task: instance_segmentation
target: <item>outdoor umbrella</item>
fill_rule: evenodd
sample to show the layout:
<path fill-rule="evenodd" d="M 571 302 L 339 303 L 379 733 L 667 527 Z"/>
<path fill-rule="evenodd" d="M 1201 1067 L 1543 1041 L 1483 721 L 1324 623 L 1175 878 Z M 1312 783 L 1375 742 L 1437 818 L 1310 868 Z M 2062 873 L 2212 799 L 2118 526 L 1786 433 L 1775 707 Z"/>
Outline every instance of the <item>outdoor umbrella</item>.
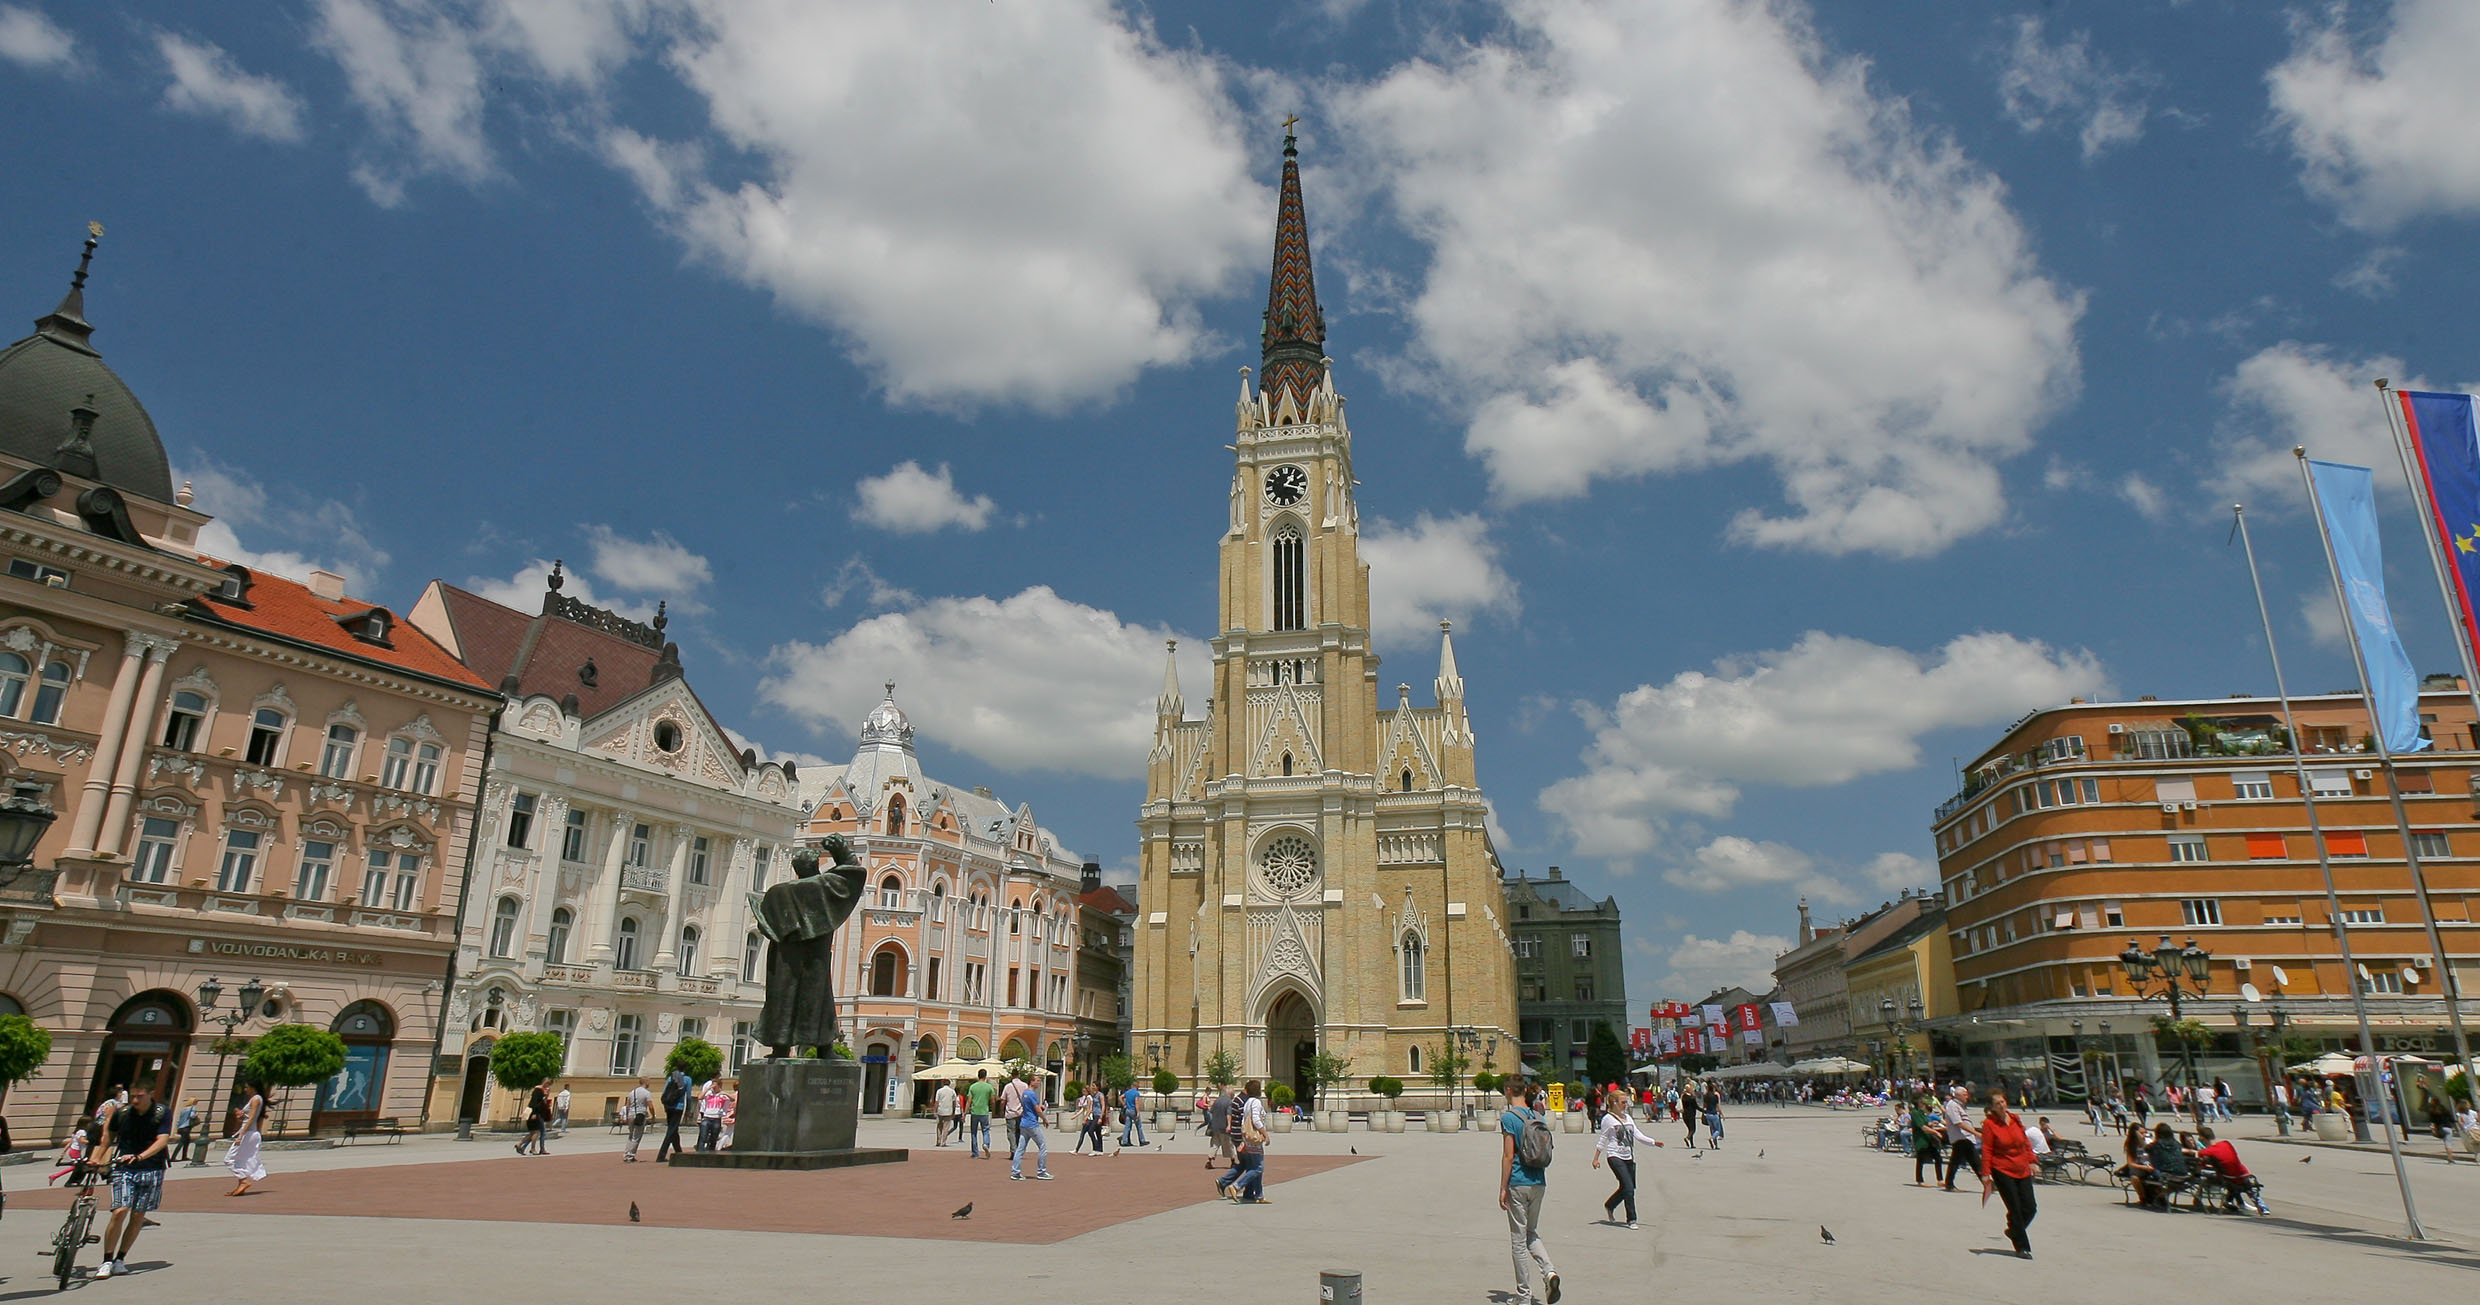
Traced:
<path fill-rule="evenodd" d="M 914 1077 L 919 1080 L 969 1080 L 975 1077 L 979 1066 L 974 1063 L 952 1058 L 932 1067 L 917 1072 Z"/>

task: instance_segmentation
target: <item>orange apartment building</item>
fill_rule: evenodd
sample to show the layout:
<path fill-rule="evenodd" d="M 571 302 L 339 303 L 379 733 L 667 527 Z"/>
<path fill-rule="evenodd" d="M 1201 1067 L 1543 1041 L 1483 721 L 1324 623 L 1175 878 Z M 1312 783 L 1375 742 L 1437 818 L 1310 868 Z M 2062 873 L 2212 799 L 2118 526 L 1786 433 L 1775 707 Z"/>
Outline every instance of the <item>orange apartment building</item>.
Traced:
<path fill-rule="evenodd" d="M 2169 1007 L 2137 996 L 2117 956 L 2132 943 L 2150 952 L 2164 935 L 2212 953 L 2204 996 L 2183 1006 L 2216 1034 L 2196 1055 L 2199 1075 L 2225 1077 L 2244 1100 L 2263 1101 L 2266 1086 L 2252 1054 L 2280 1005 L 2291 1033 L 2338 1047 L 2357 1044 L 2348 986 L 2356 980 L 2372 999 L 2372 1026 L 2382 1051 L 2452 1052 L 2444 1000 L 2381 769 L 2368 750 L 2368 713 L 2356 694 L 2293 699 L 2342 913 L 2362 975 L 2346 974 L 2278 701 L 2267 697 L 2070 704 L 2029 714 L 1967 768 L 1965 789 L 1938 809 L 1932 822 L 1954 958 L 1956 1014 L 1930 1022 L 1941 1071 L 1982 1082 L 2039 1079 L 2072 1098 L 2089 1081 L 2160 1080 L 2178 1067 L 2177 1047 L 2157 1044 L 2151 1020 Z M 2420 703 L 2434 749 L 2397 763 L 2413 838 L 2459 990 L 2468 991 L 2480 945 L 2480 829 L 2475 829 L 2473 710 L 2459 677 L 2430 677 Z"/>

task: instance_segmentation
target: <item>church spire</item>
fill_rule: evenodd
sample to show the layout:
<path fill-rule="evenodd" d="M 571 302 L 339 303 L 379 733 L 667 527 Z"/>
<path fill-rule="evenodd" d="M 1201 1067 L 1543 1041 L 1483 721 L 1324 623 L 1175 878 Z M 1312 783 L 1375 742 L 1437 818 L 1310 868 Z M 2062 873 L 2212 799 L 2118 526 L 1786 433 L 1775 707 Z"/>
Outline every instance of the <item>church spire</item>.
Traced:
<path fill-rule="evenodd" d="M 1181 693 L 1178 676 L 1176 658 L 1177 640 L 1166 640 L 1166 665 L 1162 692 L 1158 700 L 1158 717 L 1176 720 L 1184 718 L 1185 705 Z"/>
<path fill-rule="evenodd" d="M 1279 207 L 1268 300 L 1263 327 L 1261 388 L 1271 411 L 1288 392 L 1296 408 L 1305 411 L 1310 395 L 1320 386 L 1324 371 L 1324 321 L 1316 297 L 1297 157 L 1297 141 L 1291 129 L 1297 119 L 1286 119 Z"/>
<path fill-rule="evenodd" d="M 1440 668 L 1435 687 L 1437 698 L 1443 706 L 1452 700 L 1460 702 L 1464 695 L 1464 686 L 1459 674 L 1451 638 L 1451 622 L 1442 619 L 1439 624 L 1441 635 Z"/>

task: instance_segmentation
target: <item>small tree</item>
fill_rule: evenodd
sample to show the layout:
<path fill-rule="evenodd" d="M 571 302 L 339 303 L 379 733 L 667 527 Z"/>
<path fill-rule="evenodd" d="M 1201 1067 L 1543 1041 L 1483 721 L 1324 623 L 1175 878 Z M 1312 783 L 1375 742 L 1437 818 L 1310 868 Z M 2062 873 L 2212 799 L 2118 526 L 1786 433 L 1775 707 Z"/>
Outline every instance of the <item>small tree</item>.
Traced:
<path fill-rule="evenodd" d="M 1614 1029 L 1606 1022 L 1596 1022 L 1592 1028 L 1587 1050 L 1587 1073 L 1596 1084 L 1605 1084 L 1618 1082 L 1625 1078 L 1627 1070 L 1625 1051 Z"/>
<path fill-rule="evenodd" d="M 279 1103 L 285 1115 L 289 1115 L 290 1090 L 327 1081 L 343 1069 L 347 1054 L 344 1042 L 335 1033 L 306 1024 L 292 1023 L 273 1027 L 253 1040 L 243 1064 L 244 1075 L 259 1083 L 287 1089 Z M 281 1118 L 273 1132 L 280 1136 L 284 1125 Z"/>
<path fill-rule="evenodd" d="M 1401 1079 L 1388 1076 L 1376 1076 L 1371 1079 L 1369 1084 L 1371 1092 L 1384 1098 L 1389 1102 L 1390 1108 L 1405 1090 L 1406 1086 Z"/>
<path fill-rule="evenodd" d="M 493 1077 L 503 1088 L 523 1094 L 560 1074 L 565 1062 L 566 1048 L 559 1035 L 548 1032 L 519 1032 L 502 1037 L 492 1048 L 490 1066 Z"/>
<path fill-rule="evenodd" d="M 1288 1083 L 1276 1082 L 1268 1091 L 1268 1101 L 1276 1109 L 1280 1110 L 1292 1107 L 1297 1099 L 1295 1091 Z"/>
<path fill-rule="evenodd" d="M 1123 1054 L 1114 1054 L 1103 1058 L 1100 1069 L 1103 1080 L 1115 1094 L 1122 1093 L 1137 1082 L 1137 1074 L 1132 1058 Z"/>
<path fill-rule="evenodd" d="M 1473 1084 L 1476 1090 L 1483 1092 L 1497 1091 L 1503 1081 L 1501 1076 L 1493 1072 L 1485 1070 L 1477 1073 L 1473 1077 Z"/>
<path fill-rule="evenodd" d="M 685 1072 L 693 1083 L 702 1083 L 719 1076 L 723 1063 L 723 1053 L 717 1046 L 697 1037 L 685 1037 L 679 1041 L 666 1058 L 665 1067 L 667 1075 L 673 1071 Z"/>
<path fill-rule="evenodd" d="M 25 1015 L 0 1016 L 0 1099 L 4 1099 L 7 1087 L 30 1077 L 47 1061 L 51 1047 L 51 1035 Z"/>
<path fill-rule="evenodd" d="M 1238 1081 L 1241 1064 L 1239 1057 L 1227 1048 L 1221 1048 L 1203 1062 L 1203 1071 L 1207 1081 L 1219 1091 L 1228 1089 Z"/>
<path fill-rule="evenodd" d="M 1167 1068 L 1155 1070 L 1151 1080 L 1152 1091 L 1157 1095 L 1167 1097 L 1179 1087 L 1177 1075 Z"/>
<path fill-rule="evenodd" d="M 1432 1050 L 1428 1058 L 1428 1077 L 1433 1084 L 1453 1094 L 1462 1084 L 1466 1070 L 1470 1068 L 1471 1058 L 1449 1041 Z"/>
<path fill-rule="evenodd" d="M 1313 1107 L 1325 1097 L 1327 1090 L 1343 1083 L 1350 1077 L 1351 1060 L 1320 1050 L 1310 1056 L 1304 1068 L 1309 1083 Z"/>

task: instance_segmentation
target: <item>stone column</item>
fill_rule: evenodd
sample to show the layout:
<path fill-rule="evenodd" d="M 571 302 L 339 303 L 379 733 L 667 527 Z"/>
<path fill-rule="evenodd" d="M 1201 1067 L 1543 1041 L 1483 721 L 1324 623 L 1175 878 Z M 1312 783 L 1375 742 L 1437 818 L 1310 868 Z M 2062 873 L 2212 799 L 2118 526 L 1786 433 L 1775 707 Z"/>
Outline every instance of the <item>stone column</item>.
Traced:
<path fill-rule="evenodd" d="M 133 806 L 136 786 L 156 717 L 155 704 L 161 689 L 167 659 L 178 645 L 169 640 L 161 640 L 148 649 L 146 664 L 130 709 L 102 823 L 94 838 L 94 850 L 100 854 L 117 852 Z"/>
<path fill-rule="evenodd" d="M 561 861 L 558 854 L 564 833 L 568 802 L 564 797 L 544 793 L 538 801 L 534 827 L 535 839 L 541 850 L 534 854 L 533 871 L 524 892 L 524 914 L 520 954 L 528 959 L 547 959 L 547 927 L 557 900 Z M 512 789 L 508 799 L 512 805 L 515 794 Z M 507 827 L 504 816 L 500 828 Z"/>
<path fill-rule="evenodd" d="M 673 840 L 667 880 L 667 889 L 653 966 L 660 972 L 667 975 L 675 972 L 679 931 L 687 923 L 684 897 L 688 863 L 694 831 L 687 825 L 674 825 L 671 830 Z"/>
<path fill-rule="evenodd" d="M 151 653 L 159 665 L 177 645 L 171 641 L 135 631 L 125 631 L 123 660 L 110 693 L 95 755 L 91 759 L 73 822 L 67 857 L 84 857 L 93 850 L 103 821 L 112 773 L 125 746 L 129 720 L 143 668 L 141 661 Z"/>
<path fill-rule="evenodd" d="M 610 812 L 615 823 L 599 880 L 588 885 L 585 930 L 588 947 L 585 953 L 588 963 L 608 967 L 614 960 L 613 928 L 628 840 L 635 821 L 635 813 L 624 809 Z"/>

